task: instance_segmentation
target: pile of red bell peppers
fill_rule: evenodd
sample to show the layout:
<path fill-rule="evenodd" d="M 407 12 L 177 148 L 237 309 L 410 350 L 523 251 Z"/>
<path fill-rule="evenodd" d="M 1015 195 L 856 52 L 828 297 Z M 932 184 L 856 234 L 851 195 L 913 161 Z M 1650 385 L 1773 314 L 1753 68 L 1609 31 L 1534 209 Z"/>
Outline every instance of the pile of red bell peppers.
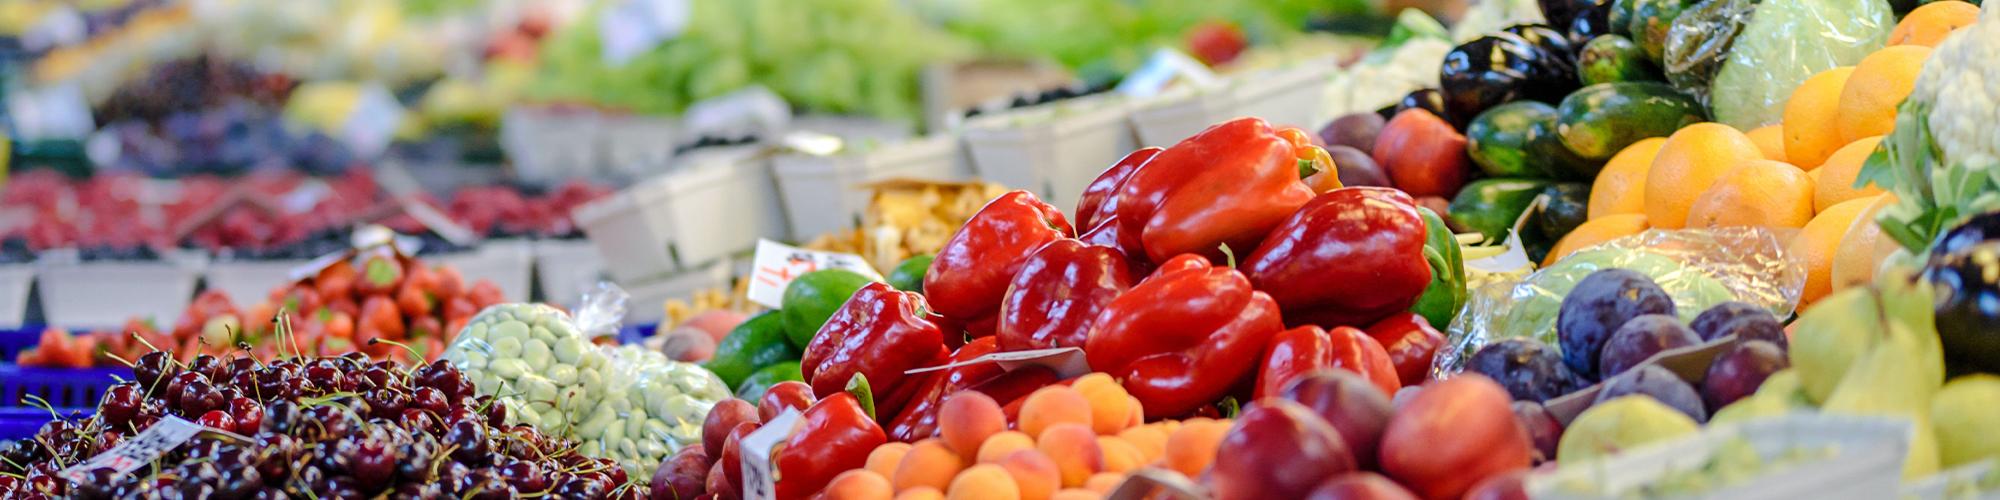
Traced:
<path fill-rule="evenodd" d="M 859 434 L 908 441 L 933 436 L 941 397 L 962 390 L 979 390 L 1005 406 L 1058 379 L 1055 372 L 1037 367 L 1008 371 L 989 363 L 908 375 L 911 369 L 939 366 L 995 352 L 1081 347 L 1092 370 L 1112 374 L 1143 404 L 1148 419 L 1211 413 L 1225 400 L 1249 401 L 1317 368 L 1342 367 L 1362 374 L 1386 393 L 1427 379 L 1432 355 L 1444 339 L 1438 332 L 1465 299 L 1464 274 L 1455 243 L 1439 219 L 1393 188 L 1340 187 L 1330 158 L 1303 130 L 1274 128 L 1260 119 L 1244 118 L 1218 124 L 1169 148 L 1140 149 L 1106 170 L 1083 192 L 1073 220 L 1028 192 L 1015 190 L 988 203 L 943 246 L 926 274 L 921 295 L 873 283 L 856 292 L 813 338 L 802 359 L 802 373 L 823 405 L 845 391 L 858 373 L 872 386 L 874 418 L 841 418 L 842 432 L 810 427 L 810 432 Z M 812 445 L 814 455 L 864 461 L 873 439 L 833 440 Z M 780 491 L 816 491 L 827 478 L 820 474 L 789 474 L 780 450 Z M 863 464 L 826 464 L 840 471 Z"/>

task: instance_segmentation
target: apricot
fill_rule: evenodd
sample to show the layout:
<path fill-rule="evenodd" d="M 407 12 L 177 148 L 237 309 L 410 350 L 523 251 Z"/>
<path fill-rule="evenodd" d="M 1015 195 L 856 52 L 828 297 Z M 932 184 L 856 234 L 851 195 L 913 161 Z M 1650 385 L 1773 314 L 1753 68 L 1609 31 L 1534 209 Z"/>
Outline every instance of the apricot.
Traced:
<path fill-rule="evenodd" d="M 977 457 L 977 463 L 997 463 L 1010 454 L 1019 450 L 1031 450 L 1037 448 L 1034 440 L 1026 434 L 1019 431 L 1004 431 L 988 437 L 986 441 L 979 446 Z"/>
<path fill-rule="evenodd" d="M 1233 423 L 1225 420 L 1199 419 L 1185 422 L 1167 438 L 1164 459 L 1166 467 L 1189 477 L 1198 477 L 1212 462 L 1220 444 Z"/>
<path fill-rule="evenodd" d="M 1037 450 L 1031 449 L 1022 449 L 1009 454 L 998 462 L 1013 478 L 1018 488 L 1022 500 L 1047 500 L 1061 485 L 1061 477 L 1059 467 L 1051 458 Z"/>
<path fill-rule="evenodd" d="M 1052 459 L 1058 466 L 1064 487 L 1081 486 L 1090 475 L 1103 470 L 1103 458 L 1095 434 L 1088 425 L 1077 423 L 1057 423 L 1045 430 L 1037 444 L 1037 449 Z"/>
<path fill-rule="evenodd" d="M 1092 426 L 1093 411 L 1088 399 L 1075 389 L 1065 386 L 1049 386 L 1037 390 L 1029 395 L 1021 408 L 1018 421 L 1019 430 L 1038 439 L 1043 431 L 1054 425 L 1065 423 L 1078 423 L 1088 428 Z"/>
<path fill-rule="evenodd" d="M 958 454 L 963 462 L 975 463 L 980 446 L 988 437 L 1006 430 L 1007 422 L 1000 405 L 988 395 L 974 391 L 963 391 L 949 396 L 939 410 L 938 417 L 940 436 L 947 445 Z"/>
<path fill-rule="evenodd" d="M 996 464 L 979 464 L 965 470 L 952 480 L 946 493 L 947 500 L 1020 500 L 1020 493 L 1015 482 L 1005 469 Z"/>
<path fill-rule="evenodd" d="M 940 489 L 924 486 L 899 491 L 893 500 L 944 500 L 944 494 Z"/>
<path fill-rule="evenodd" d="M 963 467 L 958 455 L 939 439 L 932 438 L 920 441 L 913 445 L 900 462 L 892 478 L 894 487 L 898 491 L 921 486 L 927 486 L 944 491 Z"/>
<path fill-rule="evenodd" d="M 893 477 L 901 461 L 913 446 L 908 443 L 896 442 L 889 442 L 879 446 L 870 453 L 866 460 L 864 468 L 887 478 Z"/>
<path fill-rule="evenodd" d="M 1114 436 L 1101 436 L 1097 439 L 1103 458 L 1103 470 L 1109 472 L 1125 473 L 1146 465 L 1147 461 L 1141 451 L 1131 443 L 1121 438 Z"/>
<path fill-rule="evenodd" d="M 854 469 L 843 472 L 832 479 L 824 489 L 823 494 L 828 500 L 890 500 L 894 494 L 893 487 L 886 477 L 866 469 Z"/>

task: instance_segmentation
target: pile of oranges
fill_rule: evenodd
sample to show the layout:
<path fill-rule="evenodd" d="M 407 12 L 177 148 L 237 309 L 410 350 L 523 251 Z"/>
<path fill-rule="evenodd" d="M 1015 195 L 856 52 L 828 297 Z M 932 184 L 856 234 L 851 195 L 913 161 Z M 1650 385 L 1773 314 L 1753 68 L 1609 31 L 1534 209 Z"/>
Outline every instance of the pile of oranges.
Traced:
<path fill-rule="evenodd" d="M 1109 494 L 1133 470 L 1154 465 L 1193 477 L 1206 469 L 1232 424 L 1231 420 L 1200 418 L 1143 423 L 1141 405 L 1109 375 L 1093 372 L 1068 384 L 1044 387 L 1026 397 L 1012 428 L 1002 406 L 982 393 L 967 390 L 948 396 L 938 415 L 939 436 L 912 443 L 884 443 L 871 453 L 864 468 L 849 470 L 833 478 L 822 494 L 830 500 L 947 499 L 1094 500 Z"/>
<path fill-rule="evenodd" d="M 1800 305 L 1808 304 L 1842 287 L 1871 281 L 1877 263 L 1896 248 L 1874 222 L 1875 214 L 1896 200 L 1873 183 L 1856 186 L 1862 167 L 1894 124 L 1898 107 L 1909 94 L 1932 49 L 1954 30 L 1974 23 L 1979 13 L 1976 5 L 1957 0 L 1929 3 L 1909 13 L 1890 33 L 1887 45 L 1854 65 L 1830 69 L 1812 76 L 1794 90 L 1785 107 L 1782 121 L 1745 132 L 1715 122 L 1689 125 L 1667 137 L 1642 140 L 1621 151 L 1608 162 L 1593 183 L 1586 222 L 1556 244 L 1545 265 L 1573 251 L 1652 228 L 1670 229 L 1737 226 L 1797 228 L 1788 250 L 1805 263 L 1808 277 Z"/>

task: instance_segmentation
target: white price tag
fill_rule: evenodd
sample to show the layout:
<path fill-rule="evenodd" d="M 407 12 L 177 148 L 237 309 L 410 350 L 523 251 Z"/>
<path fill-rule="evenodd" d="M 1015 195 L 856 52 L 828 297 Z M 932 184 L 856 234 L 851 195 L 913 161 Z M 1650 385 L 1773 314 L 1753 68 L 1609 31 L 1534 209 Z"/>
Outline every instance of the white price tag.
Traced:
<path fill-rule="evenodd" d="M 747 500 L 765 500 L 775 498 L 775 489 L 777 477 L 771 454 L 774 447 L 789 437 L 795 427 L 802 419 L 802 414 L 797 409 L 787 409 L 783 412 L 740 440 L 743 496 Z"/>
<path fill-rule="evenodd" d="M 960 362 L 937 366 L 907 370 L 905 374 L 913 374 L 951 369 L 957 367 L 989 363 L 997 363 L 1007 372 L 1026 366 L 1045 366 L 1056 372 L 1059 378 L 1065 379 L 1090 373 L 1090 368 L 1083 350 L 1077 347 L 1064 348 L 1042 349 L 993 353 Z"/>
<path fill-rule="evenodd" d="M 1509 231 L 1505 244 L 1506 251 L 1498 255 L 1464 262 L 1466 268 L 1492 273 L 1500 273 L 1511 272 L 1526 268 L 1533 264 L 1525 252 L 1525 246 L 1520 238 L 1521 231 L 1532 217 L 1542 209 L 1547 201 L 1547 195 L 1537 197 L 1517 219 Z"/>
<path fill-rule="evenodd" d="M 605 62 L 614 66 L 622 66 L 636 56 L 656 46 L 661 42 L 678 37 L 686 28 L 692 13 L 688 0 L 623 0 L 599 16 L 599 31 L 601 39 L 601 54 Z"/>
<path fill-rule="evenodd" d="M 883 281 L 882 276 L 861 256 L 850 254 L 809 250 L 772 241 L 760 239 L 755 250 L 753 276 L 746 295 L 750 301 L 772 308 L 780 308 L 786 286 L 800 275 L 822 269 L 845 269 L 859 273 L 877 281 Z"/>
<path fill-rule="evenodd" d="M 63 470 L 58 475 L 73 482 L 83 482 L 89 479 L 88 473 L 93 470 L 107 467 L 121 475 L 132 471 L 151 463 L 161 455 L 180 446 L 204 429 L 201 425 L 172 416 L 164 416 L 151 427 L 125 440 L 113 448 L 88 460 Z"/>
<path fill-rule="evenodd" d="M 387 88 L 378 83 L 371 83 L 365 87 L 341 128 L 339 137 L 360 157 L 375 157 L 384 152 L 401 124 L 405 114 L 404 109 Z"/>
<path fill-rule="evenodd" d="M 1152 55 L 1144 65 L 1130 73 L 1115 89 L 1117 92 L 1136 98 L 1150 97 L 1158 94 L 1177 80 L 1184 80 L 1196 86 L 1211 86 L 1217 84 L 1219 80 L 1210 68 L 1183 52 L 1167 48 L 1161 48 Z"/>

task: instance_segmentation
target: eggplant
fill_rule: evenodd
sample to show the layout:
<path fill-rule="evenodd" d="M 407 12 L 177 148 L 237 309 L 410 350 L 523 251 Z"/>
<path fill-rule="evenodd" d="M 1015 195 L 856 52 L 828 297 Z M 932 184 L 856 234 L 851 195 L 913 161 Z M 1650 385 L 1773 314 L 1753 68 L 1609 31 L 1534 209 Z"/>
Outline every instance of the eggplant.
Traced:
<path fill-rule="evenodd" d="M 1544 26 L 1517 27 L 1517 31 L 1530 34 L 1535 40 L 1507 31 L 1491 34 L 1456 47 L 1447 54 L 1441 68 L 1440 85 L 1448 116 L 1468 119 L 1493 106 L 1518 99 L 1530 99 L 1551 104 L 1560 103 L 1563 97 L 1578 87 L 1571 47 L 1561 34 Z"/>
<path fill-rule="evenodd" d="M 1592 39 L 1600 35 L 1615 34 L 1622 30 L 1614 27 L 1610 19 L 1610 13 L 1613 7 L 1608 0 L 1602 4 L 1585 10 L 1575 17 L 1567 27 L 1566 35 L 1571 43 L 1580 49 Z"/>
<path fill-rule="evenodd" d="M 1397 105 L 1394 112 L 1399 113 L 1411 108 L 1423 109 L 1432 113 L 1453 124 L 1454 128 L 1463 131 L 1464 123 L 1453 116 L 1446 108 L 1444 94 L 1437 89 L 1426 88 L 1413 91 L 1405 96 Z"/>
<path fill-rule="evenodd" d="M 2000 238 L 2000 212 L 1994 211 L 1978 215 L 1947 232 L 1937 240 L 1923 274 L 1933 288 L 1934 309 L 1936 326 L 1947 361 L 1954 369 L 2000 373 Z"/>
<path fill-rule="evenodd" d="M 1611 3 L 1609 0 L 1539 0 L 1538 3 L 1545 19 L 1553 26 L 1568 27 L 1574 19 L 1584 14 L 1587 10 Z"/>

